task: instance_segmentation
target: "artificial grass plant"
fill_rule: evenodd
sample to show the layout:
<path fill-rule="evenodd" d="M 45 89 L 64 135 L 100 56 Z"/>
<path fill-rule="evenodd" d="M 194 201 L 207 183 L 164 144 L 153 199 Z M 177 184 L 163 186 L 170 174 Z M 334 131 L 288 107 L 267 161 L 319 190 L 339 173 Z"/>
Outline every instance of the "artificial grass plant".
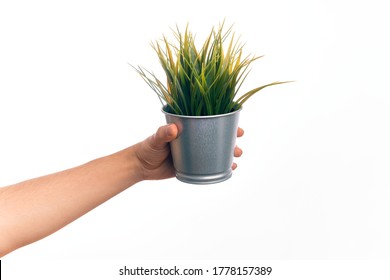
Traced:
<path fill-rule="evenodd" d="M 158 57 L 166 76 L 166 83 L 164 83 L 151 72 L 140 66 L 134 67 L 144 80 L 157 94 L 163 105 L 167 104 L 165 111 L 173 114 L 195 116 L 217 115 L 232 112 L 240 108 L 253 95 L 264 88 L 287 82 L 275 82 L 257 87 L 238 97 L 238 92 L 249 72 L 249 65 L 262 56 L 243 55 L 243 46 L 236 38 L 231 26 L 224 32 L 224 24 L 222 23 L 217 30 L 213 28 L 200 49 L 196 48 L 194 34 L 188 30 L 188 24 L 183 34 L 178 28 L 173 32 L 176 39 L 176 44 L 169 42 L 164 35 L 162 41 L 156 41 L 151 44 Z"/>

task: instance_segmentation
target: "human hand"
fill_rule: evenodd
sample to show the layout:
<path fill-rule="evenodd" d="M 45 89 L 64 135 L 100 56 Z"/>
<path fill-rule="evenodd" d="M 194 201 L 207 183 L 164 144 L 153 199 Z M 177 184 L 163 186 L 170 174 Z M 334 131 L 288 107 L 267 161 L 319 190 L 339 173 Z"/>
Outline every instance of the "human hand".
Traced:
<path fill-rule="evenodd" d="M 141 174 L 143 180 L 156 180 L 170 178 L 175 176 L 175 172 L 170 152 L 169 142 L 173 141 L 178 135 L 178 127 L 174 124 L 168 124 L 158 128 L 157 132 L 143 141 L 137 144 L 135 152 L 139 163 Z M 237 145 L 234 150 L 234 156 L 239 158 L 242 154 L 242 151 Z M 237 137 L 243 136 L 244 132 L 243 128 L 238 128 L 237 133 Z M 233 162 L 232 168 L 233 170 L 237 168 L 237 164 Z"/>

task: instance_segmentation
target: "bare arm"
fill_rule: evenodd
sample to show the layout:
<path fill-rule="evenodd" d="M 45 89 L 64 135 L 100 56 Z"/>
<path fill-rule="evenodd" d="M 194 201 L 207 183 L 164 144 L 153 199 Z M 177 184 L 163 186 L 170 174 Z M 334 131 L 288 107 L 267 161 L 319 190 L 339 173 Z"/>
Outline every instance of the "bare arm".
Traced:
<path fill-rule="evenodd" d="M 143 180 L 166 179 L 174 176 L 174 171 L 170 157 L 170 152 L 168 143 L 177 137 L 177 127 L 173 125 L 168 125 L 159 128 L 156 133 L 145 140 L 126 149 L 111 155 L 97 159 L 80 166 L 56 173 L 22 182 L 11 186 L 0 188 L 0 257 L 16 249 L 48 236 L 134 184 Z M 236 147 L 235 156 L 241 155 L 241 150 Z M 244 134 L 239 132 L 238 136 Z"/>
<path fill-rule="evenodd" d="M 0 189 L 0 256 L 51 234 L 127 188 L 140 180 L 140 176 L 136 172 L 134 157 L 132 149 L 128 149 L 113 155 L 101 158 L 71 169 L 23 182 Z"/>

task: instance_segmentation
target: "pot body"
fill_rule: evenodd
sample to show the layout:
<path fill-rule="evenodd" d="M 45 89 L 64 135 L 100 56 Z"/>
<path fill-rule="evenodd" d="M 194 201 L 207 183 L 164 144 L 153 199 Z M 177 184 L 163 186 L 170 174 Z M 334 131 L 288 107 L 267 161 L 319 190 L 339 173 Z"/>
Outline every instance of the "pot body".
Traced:
<path fill-rule="evenodd" d="M 162 110 L 166 117 L 167 123 L 175 123 L 179 130 L 178 137 L 170 143 L 172 157 L 177 179 L 186 183 L 199 184 L 209 184 L 221 182 L 229 179 L 232 175 L 232 169 L 233 157 L 237 133 L 240 109 L 231 113 L 219 115 L 207 116 L 184 116 L 167 113 L 164 106 Z"/>

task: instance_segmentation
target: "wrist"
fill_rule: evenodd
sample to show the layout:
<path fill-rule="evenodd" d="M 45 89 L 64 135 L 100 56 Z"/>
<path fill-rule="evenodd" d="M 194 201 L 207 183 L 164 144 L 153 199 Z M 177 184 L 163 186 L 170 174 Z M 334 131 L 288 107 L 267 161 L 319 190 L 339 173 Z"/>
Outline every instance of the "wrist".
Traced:
<path fill-rule="evenodd" d="M 123 164 L 125 175 L 128 181 L 128 186 L 130 186 L 144 180 L 144 173 L 142 163 L 141 163 L 137 154 L 138 144 L 136 144 L 121 151 L 116 154 L 112 155 L 115 156 L 119 156 L 123 162 Z"/>

